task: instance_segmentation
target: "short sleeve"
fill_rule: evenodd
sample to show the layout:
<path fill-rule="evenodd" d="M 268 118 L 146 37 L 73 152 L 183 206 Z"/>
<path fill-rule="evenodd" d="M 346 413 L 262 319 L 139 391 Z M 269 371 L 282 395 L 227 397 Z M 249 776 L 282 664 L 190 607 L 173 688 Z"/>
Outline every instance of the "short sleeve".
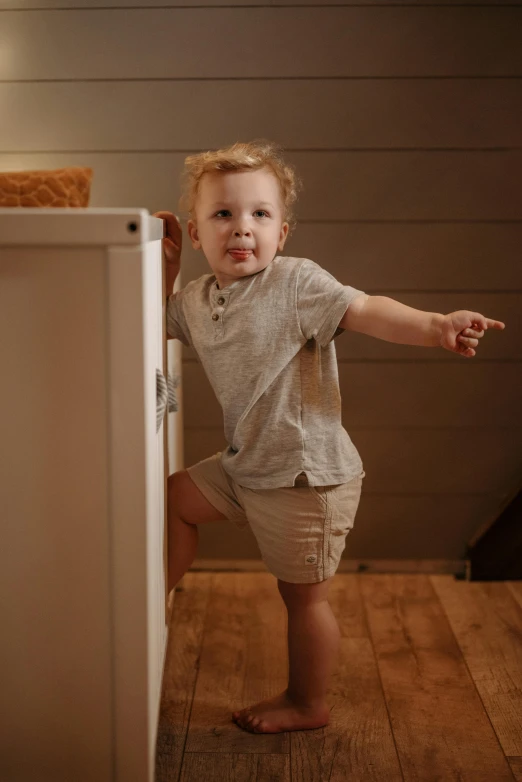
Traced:
<path fill-rule="evenodd" d="M 314 338 L 319 345 L 324 348 L 337 334 L 339 323 L 352 301 L 364 291 L 340 283 L 335 277 L 313 261 L 306 259 L 299 271 L 297 283 L 297 308 L 300 329 L 307 340 Z"/>
<path fill-rule="evenodd" d="M 184 288 L 168 296 L 166 314 L 167 328 L 167 332 L 170 336 L 178 339 L 184 344 L 188 346 L 192 346 L 192 341 L 190 335 L 190 331 L 187 324 L 183 310 L 183 306 Z"/>

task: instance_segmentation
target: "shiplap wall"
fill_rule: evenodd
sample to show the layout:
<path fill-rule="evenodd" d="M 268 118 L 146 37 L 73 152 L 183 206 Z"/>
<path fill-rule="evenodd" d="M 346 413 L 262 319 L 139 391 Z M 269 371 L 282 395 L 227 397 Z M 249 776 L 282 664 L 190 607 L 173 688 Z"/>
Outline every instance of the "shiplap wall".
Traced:
<path fill-rule="evenodd" d="M 186 154 L 260 136 L 282 142 L 306 185 L 297 208 L 299 225 L 283 254 L 312 258 L 344 283 L 428 311 L 476 310 L 506 323 L 505 332 L 487 332 L 474 359 L 464 359 L 443 350 L 399 345 L 348 332 L 336 339 L 345 425 L 361 455 L 366 471 L 360 508 L 345 551 L 346 558 L 460 558 L 471 535 L 496 513 L 507 493 L 520 483 L 522 468 L 521 371 L 522 233 L 522 5 L 485 3 L 319 3 L 177 2 L 125 0 L 65 2 L 61 0 L 0 0 L 0 170 L 17 170 L 82 165 L 95 169 L 90 206 L 136 206 L 177 211 L 180 174 Z M 185 466 L 225 448 L 221 411 L 192 349 L 183 348 L 183 378 Z M 253 534 L 219 522 L 200 527 L 200 557 L 259 557 Z M 192 251 L 186 232 L 180 285 L 211 271 L 203 255 Z"/>

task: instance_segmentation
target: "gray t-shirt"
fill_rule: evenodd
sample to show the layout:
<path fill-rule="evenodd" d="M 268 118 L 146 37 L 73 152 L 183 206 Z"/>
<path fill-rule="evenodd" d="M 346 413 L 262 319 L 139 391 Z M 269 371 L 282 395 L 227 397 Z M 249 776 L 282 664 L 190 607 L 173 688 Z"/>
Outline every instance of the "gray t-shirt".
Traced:
<path fill-rule="evenodd" d="M 338 325 L 350 303 L 363 291 L 344 285 L 314 261 L 304 258 L 276 256 L 265 269 L 240 279 L 220 289 L 214 274 L 203 275 L 169 297 L 167 305 L 167 332 L 194 349 L 223 410 L 225 438 L 228 444 L 221 457 L 224 469 L 239 485 L 254 489 L 267 489 L 294 485 L 295 478 L 304 471 L 310 486 L 343 483 L 362 473 L 363 465 L 358 452 L 341 422 L 341 402 L 336 354 L 333 338 L 344 331 Z"/>

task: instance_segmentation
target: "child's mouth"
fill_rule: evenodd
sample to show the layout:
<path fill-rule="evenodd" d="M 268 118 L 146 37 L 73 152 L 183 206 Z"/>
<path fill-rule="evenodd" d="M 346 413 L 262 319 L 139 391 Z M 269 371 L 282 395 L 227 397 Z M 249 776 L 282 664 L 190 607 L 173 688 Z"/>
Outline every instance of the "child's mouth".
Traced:
<path fill-rule="evenodd" d="M 228 250 L 229 254 L 234 258 L 239 260 L 243 260 L 247 258 L 252 254 L 251 250 L 246 251 L 232 250 Z"/>

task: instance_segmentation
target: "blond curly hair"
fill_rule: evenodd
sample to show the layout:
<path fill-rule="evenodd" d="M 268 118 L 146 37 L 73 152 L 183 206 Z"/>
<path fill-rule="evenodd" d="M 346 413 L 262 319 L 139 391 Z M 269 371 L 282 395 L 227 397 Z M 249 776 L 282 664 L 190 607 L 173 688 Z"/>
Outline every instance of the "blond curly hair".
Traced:
<path fill-rule="evenodd" d="M 284 161 L 283 154 L 283 147 L 275 142 L 262 138 L 247 142 L 237 142 L 223 149 L 205 151 L 186 157 L 181 178 L 181 196 L 177 206 L 186 219 L 195 219 L 195 205 L 203 175 L 208 172 L 251 171 L 267 168 L 275 175 L 279 183 L 283 210 L 283 222 L 289 222 L 288 238 L 297 225 L 293 208 L 303 184 L 294 167 Z"/>

